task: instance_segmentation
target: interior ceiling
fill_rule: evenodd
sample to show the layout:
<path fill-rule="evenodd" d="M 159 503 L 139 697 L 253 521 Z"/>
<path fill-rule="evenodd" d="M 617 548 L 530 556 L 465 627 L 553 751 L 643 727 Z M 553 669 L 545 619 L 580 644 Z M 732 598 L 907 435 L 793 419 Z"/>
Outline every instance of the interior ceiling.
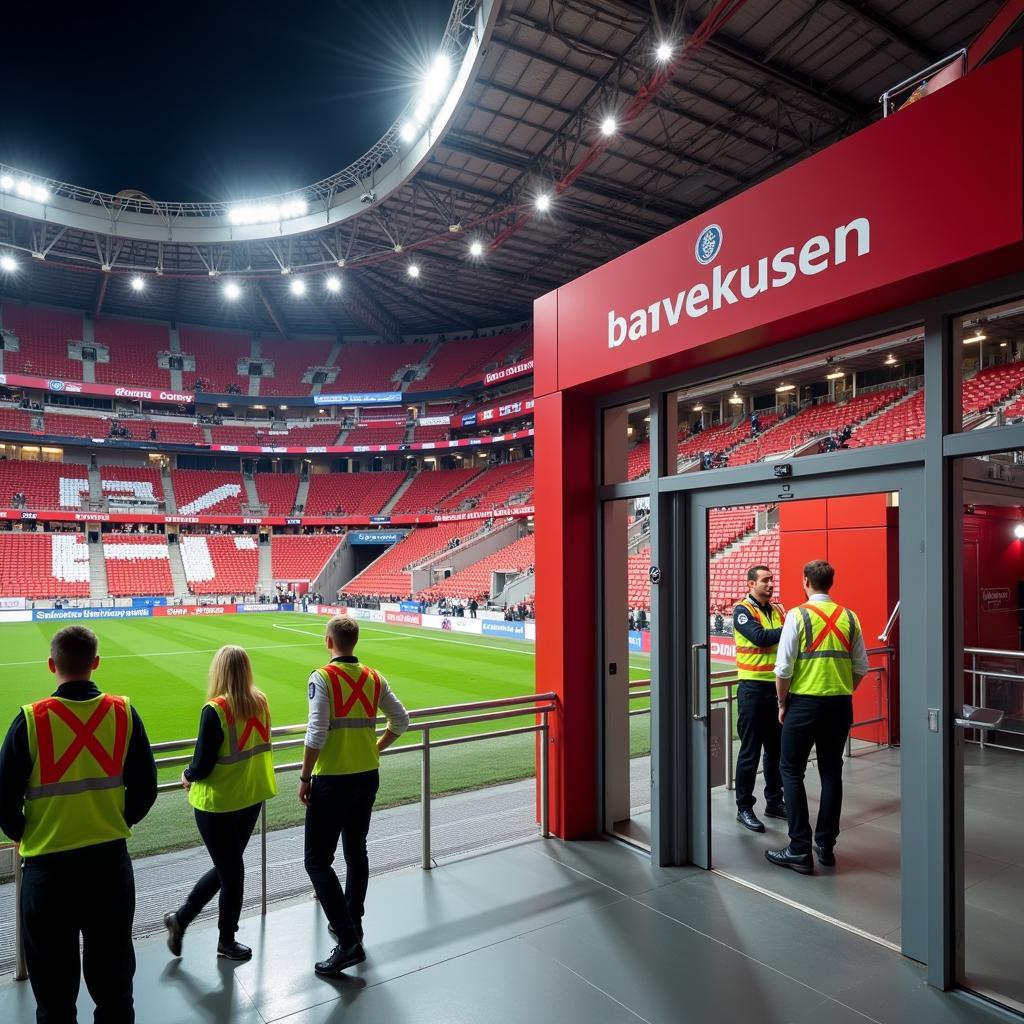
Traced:
<path fill-rule="evenodd" d="M 446 135 L 422 169 L 400 191 L 346 224 L 285 242 L 216 246 L 204 252 L 178 246 L 173 261 L 187 276 L 148 276 L 145 293 L 133 294 L 127 279 L 133 268 L 151 270 L 158 262 L 157 246 L 133 245 L 122 251 L 109 275 L 99 270 L 97 255 L 104 241 L 86 233 L 62 232 L 44 261 L 23 258 L 18 274 L 0 276 L 2 296 L 108 313 L 302 335 L 380 333 L 381 322 L 395 332 L 455 331 L 529 318 L 534 298 L 664 232 L 877 119 L 881 92 L 970 42 L 1001 5 L 996 0 L 748 0 L 724 29 L 678 67 L 672 80 L 544 216 L 535 216 L 481 261 L 467 258 L 467 233 L 449 234 L 448 225 L 493 218 L 473 233 L 487 242 L 508 227 L 516 208 L 571 169 L 593 139 L 600 116 L 624 107 L 650 75 L 652 46 L 674 24 L 676 37 L 693 32 L 714 5 L 712 0 L 686 3 L 661 0 L 505 0 L 481 71 L 471 83 Z M 316 278 L 302 300 L 291 296 L 280 266 L 323 268 L 347 253 L 363 254 L 345 268 L 342 295 L 328 297 Z M 47 249 L 57 229 L 0 214 L 0 245 Z M 210 261 L 222 271 L 252 274 L 242 299 L 231 305 L 222 299 L 218 279 L 207 276 Z M 415 282 L 406 275 L 410 247 L 434 238 L 416 254 L 423 273 Z"/>

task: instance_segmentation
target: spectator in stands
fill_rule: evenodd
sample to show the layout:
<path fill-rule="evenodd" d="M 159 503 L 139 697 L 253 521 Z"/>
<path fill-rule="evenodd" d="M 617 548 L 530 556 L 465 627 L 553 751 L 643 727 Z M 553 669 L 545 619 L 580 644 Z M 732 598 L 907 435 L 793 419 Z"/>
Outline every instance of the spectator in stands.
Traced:
<path fill-rule="evenodd" d="M 100 663 L 97 638 L 90 629 L 72 625 L 57 632 L 51 640 L 48 666 L 59 684 L 53 696 L 32 703 L 14 718 L 0 752 L 0 828 L 18 845 L 24 865 L 20 904 L 26 959 L 39 1021 L 74 1022 L 81 972 L 96 1006 L 95 1019 L 129 1024 L 134 1021 L 133 992 L 135 961 L 132 939 L 135 894 L 133 870 L 126 843 L 132 827 L 144 818 L 157 798 L 156 768 L 143 722 L 127 698 L 103 694 L 90 678 Z M 40 744 L 40 725 L 57 739 L 56 747 Z M 79 960 L 79 936 L 85 955 Z"/>
<path fill-rule="evenodd" d="M 630 631 L 635 631 L 636 627 L 636 619 L 635 610 L 631 607 L 628 612 L 628 627 Z"/>
<path fill-rule="evenodd" d="M 469 603 L 470 618 L 475 619 L 477 618 L 477 613 L 479 606 L 479 604 L 476 598 L 472 598 Z"/>
<path fill-rule="evenodd" d="M 637 610 L 637 629 L 641 631 L 648 629 L 648 623 L 646 611 L 642 607 Z"/>
<path fill-rule="evenodd" d="M 756 413 L 752 413 L 750 418 L 751 432 L 751 437 L 757 437 L 760 432 L 760 421 L 759 417 Z"/>
<path fill-rule="evenodd" d="M 182 940 L 187 927 L 219 891 L 217 957 L 238 961 L 251 959 L 251 949 L 235 940 L 244 894 L 244 853 L 264 801 L 277 794 L 269 740 L 271 720 L 267 698 L 254 684 L 251 663 L 243 648 L 229 645 L 218 650 L 210 666 L 208 700 L 201 713 L 197 743 L 191 763 L 180 776 L 195 812 L 196 824 L 214 866 L 202 876 L 179 909 L 164 916 L 168 947 L 175 958 L 182 955 Z"/>
<path fill-rule="evenodd" d="M 391 745 L 408 727 L 409 715 L 382 675 L 359 661 L 354 652 L 359 640 L 359 625 L 353 618 L 337 616 L 327 622 L 325 642 L 332 658 L 328 665 L 314 671 L 308 678 L 309 716 L 297 796 L 306 808 L 305 837 L 305 867 L 337 943 L 328 958 L 315 964 L 315 974 L 336 977 L 347 968 L 364 961 L 362 918 L 369 873 L 366 839 L 379 782 L 379 753 Z M 344 892 L 332 866 L 340 835 L 347 869 Z M 387 730 L 376 740 L 374 726 L 379 711 L 387 718 Z M 350 727 L 333 728 L 339 720 Z"/>

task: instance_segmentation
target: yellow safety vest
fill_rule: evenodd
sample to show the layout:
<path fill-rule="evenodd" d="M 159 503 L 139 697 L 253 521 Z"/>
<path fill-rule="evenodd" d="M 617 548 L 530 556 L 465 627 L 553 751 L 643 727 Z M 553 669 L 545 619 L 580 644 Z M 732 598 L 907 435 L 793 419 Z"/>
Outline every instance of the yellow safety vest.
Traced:
<path fill-rule="evenodd" d="M 276 795 L 277 790 L 272 757 L 269 707 L 262 718 L 250 718 L 242 727 L 241 735 L 228 701 L 222 696 L 208 702 L 208 706 L 213 707 L 219 717 L 223 735 L 215 767 L 209 776 L 192 784 L 189 790 L 189 802 L 195 809 L 212 812 L 226 812 L 238 810 L 258 804 Z"/>
<path fill-rule="evenodd" d="M 737 629 L 734 617 L 734 636 L 736 655 L 737 678 L 741 680 L 775 683 L 774 670 L 778 646 L 756 647 Z M 748 610 L 764 629 L 781 629 L 783 622 L 781 609 L 773 603 L 765 613 L 753 600 L 745 599 L 738 603 Z"/>
<path fill-rule="evenodd" d="M 89 700 L 75 701 L 52 697 L 21 707 L 27 724 L 29 750 L 32 766 L 25 798 L 25 827 L 20 849 L 25 858 L 76 849 L 126 838 L 132 833 L 124 819 L 125 795 L 123 771 L 133 725 L 128 698 L 101 694 Z"/>
<path fill-rule="evenodd" d="M 853 612 L 831 601 L 823 602 L 808 602 L 795 610 L 800 617 L 799 647 L 789 693 L 817 696 L 843 696 L 853 694 L 853 643 L 860 630 L 859 622 Z"/>
<path fill-rule="evenodd" d="M 382 686 L 379 674 L 375 670 L 358 663 L 332 663 L 317 670 L 327 685 L 331 711 L 330 725 L 327 740 L 320 752 L 313 775 L 345 775 L 374 770 L 379 767 L 379 755 L 376 744 L 377 712 Z"/>

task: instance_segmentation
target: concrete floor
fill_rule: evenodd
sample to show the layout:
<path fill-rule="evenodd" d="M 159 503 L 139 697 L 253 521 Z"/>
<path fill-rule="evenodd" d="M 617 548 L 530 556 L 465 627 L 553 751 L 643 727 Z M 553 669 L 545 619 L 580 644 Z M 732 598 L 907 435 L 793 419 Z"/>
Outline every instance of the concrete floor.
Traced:
<path fill-rule="evenodd" d="M 889 950 L 716 875 L 693 868 L 661 869 L 620 844 L 599 841 L 570 843 L 537 839 L 447 862 L 430 873 L 410 868 L 372 880 L 366 922 L 367 961 L 336 982 L 315 978 L 311 963 L 331 946 L 318 906 L 308 898 L 274 908 L 266 919 L 245 918 L 239 938 L 255 947 L 254 960 L 241 966 L 216 961 L 213 925 L 195 925 L 186 937 L 184 958 L 174 961 L 159 938 L 137 942 L 136 998 L 139 1024 L 270 1024 L 359 1024 L 395 1020 L 407 1024 L 514 1024 L 535 1019 L 550 1024 L 699 1024 L 756 1020 L 770 1024 L 906 1024 L 981 1024 L 1000 1020 L 987 1005 L 927 987 L 921 967 Z M 35 1011 L 29 986 L 8 981 L 0 985 L 0 1021 L 30 1024 Z M 88 996 L 82 995 L 80 1019 L 92 1019 Z"/>

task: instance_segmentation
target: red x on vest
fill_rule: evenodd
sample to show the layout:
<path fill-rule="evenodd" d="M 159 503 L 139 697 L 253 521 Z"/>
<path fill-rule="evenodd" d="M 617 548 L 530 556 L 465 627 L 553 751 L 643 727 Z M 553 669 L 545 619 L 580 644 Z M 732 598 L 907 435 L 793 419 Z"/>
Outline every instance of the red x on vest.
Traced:
<path fill-rule="evenodd" d="M 112 777 L 121 774 L 126 750 L 128 726 L 128 717 L 124 699 L 105 694 L 88 721 L 83 722 L 64 704 L 57 698 L 49 698 L 32 705 L 38 741 L 41 785 L 48 785 L 60 781 L 81 751 L 87 747 L 107 777 Z M 74 738 L 59 760 L 55 760 L 51 712 L 63 721 L 74 734 Z M 107 753 L 95 734 L 100 723 L 112 708 L 115 716 L 115 736 L 113 750 Z"/>
<path fill-rule="evenodd" d="M 333 693 L 335 714 L 340 718 L 348 717 L 349 713 L 357 701 L 361 704 L 368 717 L 375 718 L 381 689 L 379 674 L 374 670 L 364 667 L 357 681 L 338 665 L 330 664 L 324 669 L 331 681 Z M 352 689 L 347 701 L 343 699 L 340 679 L 345 680 Z M 371 677 L 374 684 L 372 702 L 363 689 Z"/>
<path fill-rule="evenodd" d="M 810 651 L 817 651 L 827 635 L 832 634 L 837 638 L 842 646 L 847 652 L 851 652 L 851 642 L 841 633 L 837 627 L 838 620 L 846 609 L 838 605 L 831 615 L 827 615 L 812 603 L 808 603 L 803 606 L 825 622 L 825 627 L 822 631 L 814 640 L 808 649 Z"/>
<path fill-rule="evenodd" d="M 251 733 L 255 730 L 264 742 L 268 742 L 270 733 L 269 716 L 266 724 L 257 717 L 248 718 L 241 736 L 237 739 L 236 750 L 243 750 Z M 221 696 L 212 699 L 223 709 L 229 728 L 235 730 L 234 718 L 228 700 Z"/>

